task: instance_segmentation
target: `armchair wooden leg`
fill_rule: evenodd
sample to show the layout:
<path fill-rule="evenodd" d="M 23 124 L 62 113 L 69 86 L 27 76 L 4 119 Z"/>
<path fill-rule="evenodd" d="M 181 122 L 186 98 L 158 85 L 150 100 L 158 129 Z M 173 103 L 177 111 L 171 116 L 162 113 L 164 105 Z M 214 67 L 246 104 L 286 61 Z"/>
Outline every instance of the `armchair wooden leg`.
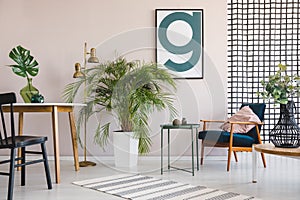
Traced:
<path fill-rule="evenodd" d="M 227 171 L 229 171 L 230 167 L 231 156 L 233 149 L 233 133 L 234 131 L 233 124 L 231 124 L 230 135 L 229 141 L 228 156 L 227 167 Z"/>
<path fill-rule="evenodd" d="M 259 144 L 262 144 L 261 137 L 260 139 L 260 134 L 259 129 L 257 124 L 256 127 L 256 131 L 258 136 L 258 140 Z M 262 160 L 263 162 L 264 168 L 266 168 L 266 163 L 265 158 L 263 153 L 261 153 Z"/>
<path fill-rule="evenodd" d="M 227 166 L 227 171 L 231 170 L 230 169 L 230 164 L 232 151 L 229 147 L 228 153 L 228 157 Z"/>
<path fill-rule="evenodd" d="M 238 163 L 238 159 L 237 156 L 236 151 L 233 151 L 236 163 L 237 161 Z"/>
<path fill-rule="evenodd" d="M 201 153 L 200 164 L 203 165 L 204 151 L 204 143 L 202 139 L 201 148 Z"/>
<path fill-rule="evenodd" d="M 263 162 L 264 168 L 266 168 L 266 162 L 265 158 L 264 153 L 261 153 L 262 160 Z"/>

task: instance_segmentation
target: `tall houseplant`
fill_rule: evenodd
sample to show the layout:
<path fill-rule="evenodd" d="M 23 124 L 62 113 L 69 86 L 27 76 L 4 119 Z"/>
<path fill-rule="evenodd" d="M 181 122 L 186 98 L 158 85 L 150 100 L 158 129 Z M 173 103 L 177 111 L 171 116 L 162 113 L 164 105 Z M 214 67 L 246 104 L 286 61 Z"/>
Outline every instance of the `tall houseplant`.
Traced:
<path fill-rule="evenodd" d="M 16 64 L 12 65 L 8 65 L 16 75 L 23 77 L 27 79 L 27 86 L 26 86 L 22 89 L 21 89 L 20 93 L 24 101 L 24 102 L 29 103 L 32 101 L 32 96 L 37 95 L 39 95 L 39 91 L 32 85 L 32 77 L 36 76 L 38 74 L 39 70 L 38 63 L 30 53 L 31 52 L 20 45 L 17 46 L 10 51 L 9 56 L 12 60 L 16 62 Z"/>
<path fill-rule="evenodd" d="M 77 127 L 79 130 L 84 120 L 84 114 L 87 114 L 87 119 L 96 113 L 107 111 L 115 116 L 118 120 L 121 131 L 127 132 L 131 131 L 135 132 L 134 137 L 139 139 L 138 151 L 143 154 L 150 152 L 151 141 L 149 134 L 150 129 L 148 123 L 149 115 L 156 110 L 160 111 L 164 109 L 168 109 L 172 118 L 178 113 L 173 105 L 172 90 L 175 90 L 175 82 L 170 73 L 164 69 L 158 67 L 156 63 L 145 63 L 138 61 L 134 61 L 128 62 L 125 58 L 121 57 L 113 61 L 101 64 L 97 66 L 84 71 L 85 76 L 77 81 L 66 86 L 63 95 L 66 102 L 73 102 L 81 86 L 86 82 L 87 108 L 82 109 L 78 119 Z M 110 128 L 111 122 L 103 124 L 99 122 L 97 130 L 94 137 L 96 143 L 103 147 L 107 144 L 108 137 L 111 131 Z"/>
<path fill-rule="evenodd" d="M 287 66 L 282 64 L 278 64 L 279 69 L 274 75 L 270 75 L 268 81 L 261 81 L 264 91 L 257 93 L 265 99 L 274 99 L 275 104 L 280 104 L 280 116 L 278 122 L 270 132 L 269 134 L 271 142 L 278 147 L 300 147 L 300 129 L 297 124 L 295 120 L 294 115 L 295 103 L 291 98 L 296 96 L 300 97 L 300 87 L 299 83 L 300 77 L 297 75 L 288 75 Z"/>

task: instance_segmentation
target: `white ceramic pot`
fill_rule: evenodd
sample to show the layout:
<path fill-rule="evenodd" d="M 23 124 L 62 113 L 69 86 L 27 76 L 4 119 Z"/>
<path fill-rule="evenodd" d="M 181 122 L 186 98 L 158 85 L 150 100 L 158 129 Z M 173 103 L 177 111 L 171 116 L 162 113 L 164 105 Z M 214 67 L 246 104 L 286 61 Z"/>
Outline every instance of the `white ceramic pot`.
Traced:
<path fill-rule="evenodd" d="M 113 140 L 114 150 L 115 166 L 118 167 L 128 167 L 126 168 L 137 166 L 138 156 L 138 150 L 139 140 L 135 138 L 133 138 L 134 134 L 134 132 L 126 132 L 116 131 L 114 132 L 113 133 Z"/>

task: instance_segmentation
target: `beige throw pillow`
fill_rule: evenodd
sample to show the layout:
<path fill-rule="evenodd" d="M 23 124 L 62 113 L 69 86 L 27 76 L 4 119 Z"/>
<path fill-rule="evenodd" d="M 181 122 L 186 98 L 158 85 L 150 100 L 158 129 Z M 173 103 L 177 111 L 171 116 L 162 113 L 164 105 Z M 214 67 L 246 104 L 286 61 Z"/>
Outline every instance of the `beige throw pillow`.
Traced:
<path fill-rule="evenodd" d="M 230 132 L 231 126 L 229 122 L 257 122 L 257 123 L 261 122 L 259 118 L 252 110 L 249 106 L 244 106 L 224 123 L 225 124 L 222 124 L 220 128 L 224 130 L 225 131 Z M 256 125 L 235 124 L 233 125 L 234 131 L 234 133 L 246 133 L 252 129 Z"/>

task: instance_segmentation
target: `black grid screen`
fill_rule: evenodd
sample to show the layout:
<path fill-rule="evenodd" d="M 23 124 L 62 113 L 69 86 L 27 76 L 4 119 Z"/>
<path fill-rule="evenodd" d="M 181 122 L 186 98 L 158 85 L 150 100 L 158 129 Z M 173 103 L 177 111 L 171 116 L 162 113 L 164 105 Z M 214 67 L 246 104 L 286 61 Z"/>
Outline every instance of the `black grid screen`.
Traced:
<path fill-rule="evenodd" d="M 239 108 L 242 102 L 247 102 L 251 103 L 264 102 L 262 98 L 257 96 L 257 92 L 262 90 L 260 80 L 268 80 L 268 76 L 273 74 L 277 71 L 279 62 L 287 65 L 289 74 L 298 74 L 299 67 L 300 43 L 300 0 L 228 0 L 228 57 L 228 114 L 231 115 L 236 112 Z M 265 124 L 261 133 L 263 141 L 269 140 L 268 133 L 276 123 L 279 117 L 279 106 L 274 105 L 272 99 L 270 102 L 266 101 L 267 105 L 265 116 Z M 299 125 L 299 98 L 294 98 L 296 105 L 296 121 Z"/>

